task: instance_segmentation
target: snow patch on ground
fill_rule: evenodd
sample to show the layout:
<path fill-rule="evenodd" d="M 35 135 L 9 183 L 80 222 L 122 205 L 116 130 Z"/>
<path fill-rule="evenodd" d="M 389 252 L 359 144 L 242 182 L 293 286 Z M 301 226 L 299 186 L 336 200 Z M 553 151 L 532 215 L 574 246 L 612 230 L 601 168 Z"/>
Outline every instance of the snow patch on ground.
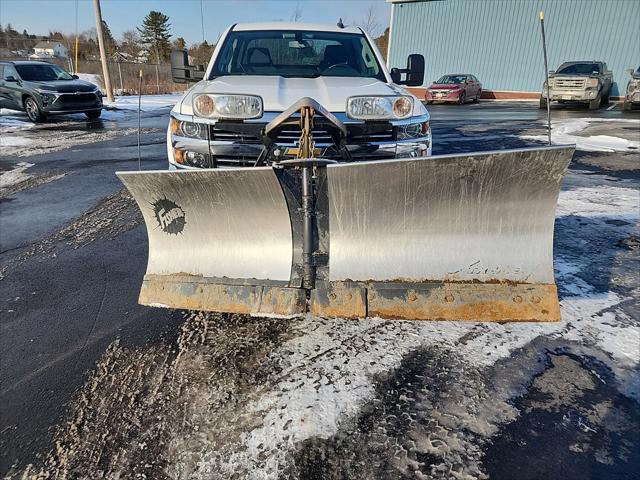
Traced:
<path fill-rule="evenodd" d="M 640 126 L 640 120 L 630 119 L 612 119 L 580 118 L 552 122 L 551 135 L 552 143 L 557 144 L 575 144 L 577 150 L 603 152 L 630 152 L 637 151 L 640 147 L 640 142 L 607 135 L 581 136 L 576 134 L 586 129 L 591 123 L 612 121 L 636 124 Z M 520 138 L 528 140 L 534 140 L 543 142 L 547 142 L 548 138 L 547 135 L 521 135 Z"/>
<path fill-rule="evenodd" d="M 29 121 L 26 113 L 20 111 L 4 108 L 0 109 L 0 128 L 2 128 L 2 137 L 5 131 L 10 131 L 33 128 L 36 125 Z"/>
<path fill-rule="evenodd" d="M 162 108 L 171 107 L 176 104 L 183 94 L 184 93 L 173 93 L 175 94 L 152 95 L 143 95 L 141 99 L 141 111 L 151 111 Z M 104 99 L 104 106 L 107 108 L 112 108 L 120 110 L 130 110 L 137 111 L 138 107 L 138 96 L 119 96 L 114 98 L 114 102 L 109 102 Z"/>
<path fill-rule="evenodd" d="M 631 221 L 638 219 L 640 208 L 640 191 L 631 188 L 609 187 L 605 188 L 577 188 L 560 192 L 559 201 L 556 210 L 556 216 L 564 216 L 578 214 L 582 216 L 605 216 L 612 218 L 627 219 Z"/>
<path fill-rule="evenodd" d="M 12 170 L 4 172 L 0 174 L 0 188 L 6 188 L 26 180 L 32 176 L 24 172 L 28 169 L 34 165 L 27 162 L 21 162 L 17 164 Z"/>
<path fill-rule="evenodd" d="M 29 145 L 34 142 L 32 140 L 27 138 L 16 136 L 0 135 L 0 147 L 17 147 Z"/>

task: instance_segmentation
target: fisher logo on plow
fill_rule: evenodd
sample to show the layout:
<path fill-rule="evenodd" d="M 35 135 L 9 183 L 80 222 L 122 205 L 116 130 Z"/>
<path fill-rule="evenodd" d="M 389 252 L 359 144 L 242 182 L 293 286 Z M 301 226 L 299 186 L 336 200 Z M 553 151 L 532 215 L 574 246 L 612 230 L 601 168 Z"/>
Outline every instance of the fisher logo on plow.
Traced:
<path fill-rule="evenodd" d="M 154 209 L 155 216 L 159 226 L 165 233 L 177 235 L 182 232 L 186 224 L 185 213 L 183 209 L 172 201 L 164 198 L 156 201 L 152 204 Z"/>

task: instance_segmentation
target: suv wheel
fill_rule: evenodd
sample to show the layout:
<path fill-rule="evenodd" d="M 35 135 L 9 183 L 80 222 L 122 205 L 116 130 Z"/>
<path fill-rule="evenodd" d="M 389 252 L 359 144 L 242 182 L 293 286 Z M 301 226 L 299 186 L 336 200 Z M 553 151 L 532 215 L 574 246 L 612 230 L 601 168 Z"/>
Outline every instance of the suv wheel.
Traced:
<path fill-rule="evenodd" d="M 599 109 L 602 102 L 602 98 L 599 94 L 599 96 L 594 99 L 595 100 L 590 101 L 588 106 L 589 110 L 595 110 Z"/>
<path fill-rule="evenodd" d="M 24 107 L 27 114 L 30 120 L 35 123 L 41 122 L 45 120 L 46 116 L 42 112 L 39 107 L 37 103 L 33 97 L 27 97 L 24 102 Z"/>
<path fill-rule="evenodd" d="M 86 117 L 90 119 L 96 119 L 100 117 L 101 113 L 101 109 L 98 110 L 88 111 L 85 112 Z"/>

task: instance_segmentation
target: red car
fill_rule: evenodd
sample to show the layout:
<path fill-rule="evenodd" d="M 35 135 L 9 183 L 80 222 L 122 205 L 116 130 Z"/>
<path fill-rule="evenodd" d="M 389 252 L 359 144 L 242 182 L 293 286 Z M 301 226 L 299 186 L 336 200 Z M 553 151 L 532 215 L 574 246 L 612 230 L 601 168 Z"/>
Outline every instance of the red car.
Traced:
<path fill-rule="evenodd" d="M 470 100 L 477 104 L 481 95 L 482 85 L 474 75 L 466 74 L 449 74 L 443 76 L 429 87 L 426 94 L 426 102 L 429 104 L 439 101 L 444 102 L 454 102 L 459 104 L 463 104 Z"/>

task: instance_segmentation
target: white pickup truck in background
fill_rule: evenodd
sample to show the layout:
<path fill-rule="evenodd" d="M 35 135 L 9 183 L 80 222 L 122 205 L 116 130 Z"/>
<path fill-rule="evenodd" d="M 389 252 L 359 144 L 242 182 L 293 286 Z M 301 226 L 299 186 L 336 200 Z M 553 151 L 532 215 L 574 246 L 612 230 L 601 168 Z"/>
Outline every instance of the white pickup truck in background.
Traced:
<path fill-rule="evenodd" d="M 245 166 L 264 165 L 298 156 L 301 131 L 299 124 L 290 121 L 278 124 L 267 139 L 264 128 L 302 98 L 313 99 L 317 105 L 313 128 L 314 155 L 339 161 L 354 161 L 426 156 L 431 154 L 431 134 L 428 111 L 420 100 L 399 85 L 422 86 L 424 75 L 424 58 L 420 55 L 409 55 L 407 69 L 387 71 L 384 60 L 372 39 L 361 28 L 293 23 L 234 24 L 224 32 L 207 67 L 189 65 L 186 50 L 172 51 L 172 76 L 177 83 L 196 82 L 172 109 L 167 141 L 170 168 L 214 168 L 222 166 Z"/>

